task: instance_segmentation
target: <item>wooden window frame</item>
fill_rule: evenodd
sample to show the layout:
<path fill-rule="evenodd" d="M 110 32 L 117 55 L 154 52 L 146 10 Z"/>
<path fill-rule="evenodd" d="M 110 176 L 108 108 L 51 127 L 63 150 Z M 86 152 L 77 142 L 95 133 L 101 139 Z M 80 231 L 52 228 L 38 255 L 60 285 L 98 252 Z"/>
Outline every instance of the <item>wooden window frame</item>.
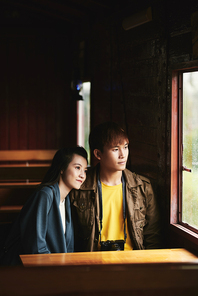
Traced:
<path fill-rule="evenodd" d="M 189 225 L 182 222 L 182 156 L 182 118 L 183 114 L 182 101 L 182 90 L 183 82 L 182 80 L 184 72 L 197 71 L 198 69 L 198 65 L 191 67 L 178 68 L 172 72 L 172 94 L 171 117 L 171 182 L 170 205 L 170 225 L 172 230 L 174 231 L 188 243 L 193 244 L 198 251 L 198 231 Z"/>

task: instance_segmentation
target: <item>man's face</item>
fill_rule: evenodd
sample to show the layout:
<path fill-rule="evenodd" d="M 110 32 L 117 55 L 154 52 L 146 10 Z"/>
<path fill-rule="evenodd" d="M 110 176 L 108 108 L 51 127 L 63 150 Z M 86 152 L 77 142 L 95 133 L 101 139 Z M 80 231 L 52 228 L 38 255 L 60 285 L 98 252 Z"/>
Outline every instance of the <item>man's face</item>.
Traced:
<path fill-rule="evenodd" d="M 128 141 L 124 140 L 121 144 L 111 145 L 105 145 L 103 149 L 103 152 L 100 151 L 100 159 L 99 157 L 101 168 L 106 169 L 113 172 L 117 171 L 121 171 L 125 169 L 128 157 L 129 150 L 128 149 Z"/>

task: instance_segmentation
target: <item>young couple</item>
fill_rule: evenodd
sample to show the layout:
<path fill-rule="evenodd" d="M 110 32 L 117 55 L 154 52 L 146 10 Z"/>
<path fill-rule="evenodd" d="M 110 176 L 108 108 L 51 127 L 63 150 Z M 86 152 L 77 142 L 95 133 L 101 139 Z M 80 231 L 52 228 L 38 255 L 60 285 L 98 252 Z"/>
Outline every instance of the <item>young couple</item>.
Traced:
<path fill-rule="evenodd" d="M 63 253 L 77 251 L 116 250 L 121 249 L 128 250 L 160 247 L 159 242 L 159 218 L 152 188 L 148 179 L 130 172 L 126 167 L 128 155 L 128 138 L 125 132 L 116 123 L 108 122 L 99 125 L 91 132 L 89 140 L 91 150 L 99 163 L 87 172 L 87 154 L 83 147 L 67 148 L 58 150 L 53 159 L 52 164 L 43 181 L 36 192 L 32 195 L 22 209 L 7 238 L 3 254 L 1 254 L 1 264 L 19 264 L 19 254 L 26 254 Z"/>

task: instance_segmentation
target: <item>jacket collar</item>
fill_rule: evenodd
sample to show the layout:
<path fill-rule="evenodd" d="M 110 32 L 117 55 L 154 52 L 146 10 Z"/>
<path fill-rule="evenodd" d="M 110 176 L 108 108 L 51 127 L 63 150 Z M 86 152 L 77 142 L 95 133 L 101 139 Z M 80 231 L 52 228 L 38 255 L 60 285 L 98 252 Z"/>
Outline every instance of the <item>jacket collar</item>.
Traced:
<path fill-rule="evenodd" d="M 90 168 L 87 173 L 87 177 L 85 181 L 82 185 L 80 189 L 85 190 L 94 190 L 96 193 L 97 189 L 97 173 L 99 169 L 99 164 L 97 164 L 94 168 Z M 124 172 L 124 174 L 127 186 L 131 188 L 134 187 L 136 187 L 143 184 L 143 183 L 139 176 L 134 173 L 133 173 L 127 169 L 125 169 Z"/>
<path fill-rule="evenodd" d="M 143 182 L 137 174 L 133 173 L 127 169 L 124 170 L 124 174 L 126 182 L 127 185 L 129 185 L 127 186 L 131 188 L 139 186 L 143 184 Z"/>

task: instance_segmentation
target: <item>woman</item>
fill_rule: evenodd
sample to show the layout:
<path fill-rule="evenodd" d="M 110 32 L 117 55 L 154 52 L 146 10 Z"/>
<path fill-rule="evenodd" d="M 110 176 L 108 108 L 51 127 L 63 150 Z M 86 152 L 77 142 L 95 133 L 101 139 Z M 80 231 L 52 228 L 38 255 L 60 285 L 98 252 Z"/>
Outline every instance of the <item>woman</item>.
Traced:
<path fill-rule="evenodd" d="M 83 147 L 76 147 L 74 148 L 64 148 L 57 151 L 52 161 L 52 164 L 42 182 L 39 186 L 37 191 L 32 195 L 22 209 L 9 234 L 6 240 L 3 254 L 1 256 L 0 263 L 4 265 L 13 265 L 20 264 L 19 254 L 36 254 L 73 252 L 74 248 L 74 237 L 73 224 L 71 218 L 71 213 L 69 193 L 73 188 L 79 189 L 81 185 L 86 179 L 87 159 L 87 153 Z"/>

